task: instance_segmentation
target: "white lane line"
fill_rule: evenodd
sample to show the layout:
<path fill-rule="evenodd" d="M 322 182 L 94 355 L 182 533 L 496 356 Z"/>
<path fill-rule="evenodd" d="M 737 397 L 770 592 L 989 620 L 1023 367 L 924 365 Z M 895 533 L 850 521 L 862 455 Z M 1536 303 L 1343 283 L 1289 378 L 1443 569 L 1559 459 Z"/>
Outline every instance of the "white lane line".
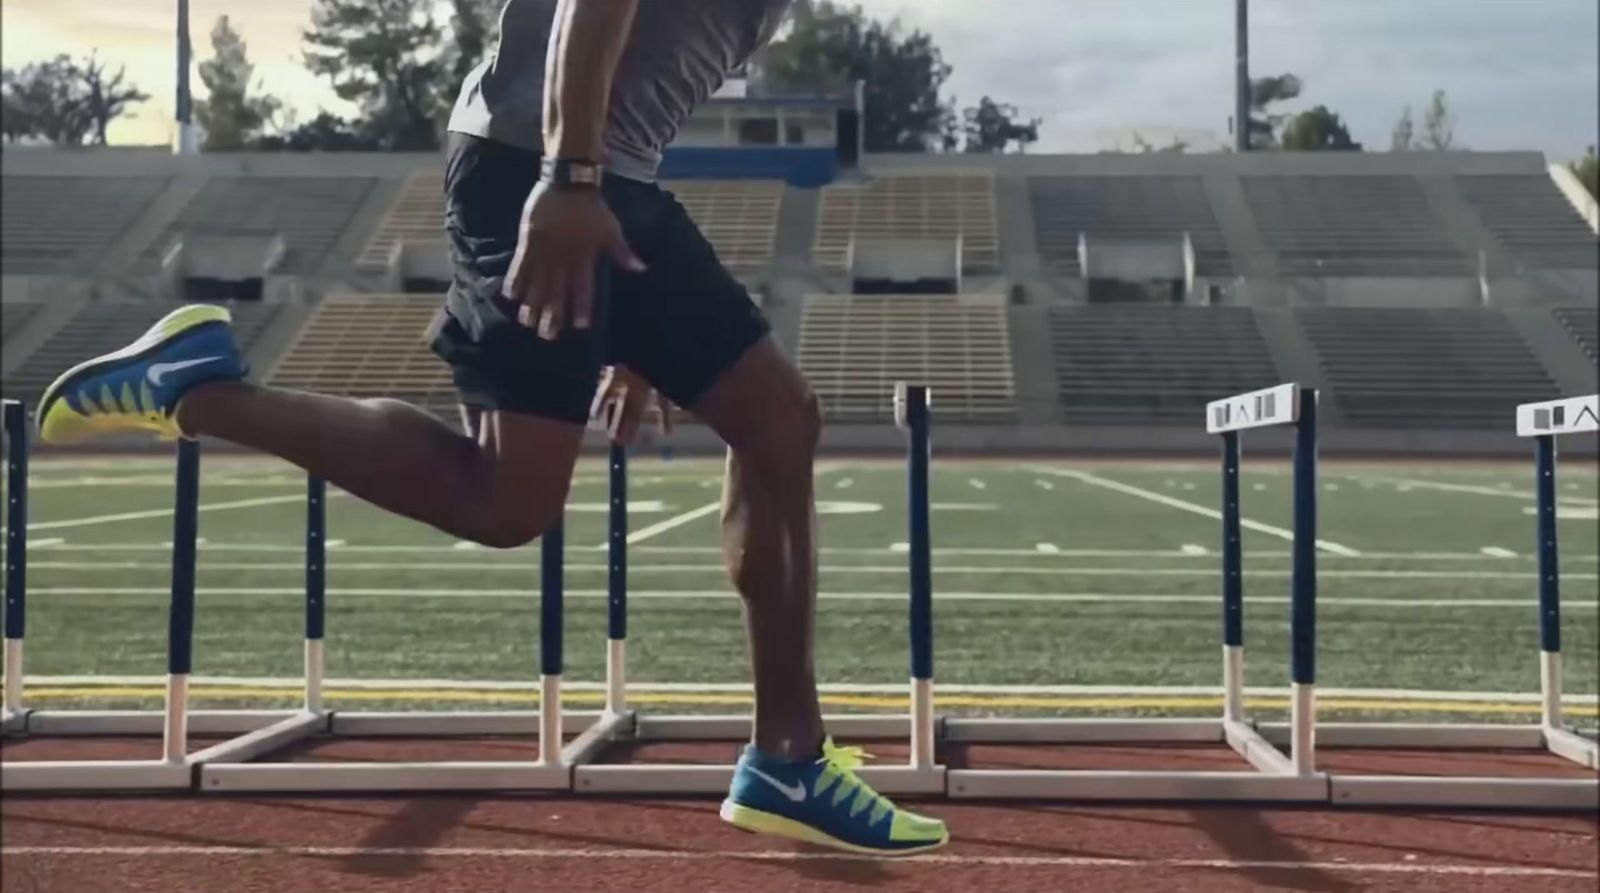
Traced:
<path fill-rule="evenodd" d="M 462 540 L 455 543 L 451 548 L 454 551 L 474 551 L 484 548 L 479 544 L 474 542 Z M 235 568 L 238 569 L 245 569 L 243 568 Z"/>
<path fill-rule="evenodd" d="M 29 539 L 27 545 L 31 548 L 35 548 L 59 546 L 65 544 L 65 538 L 56 537 L 55 538 Z"/>
<path fill-rule="evenodd" d="M 1511 550 L 1496 546 L 1485 546 L 1480 550 L 1483 555 L 1496 558 L 1517 558 L 1517 553 Z"/>
<path fill-rule="evenodd" d="M 1415 488 L 1509 498 L 1531 501 L 1536 499 L 1535 492 L 1505 488 L 1382 476 L 1371 476 L 1367 479 L 1395 485 L 1403 492 Z M 1584 497 L 1561 495 L 1558 500 L 1576 504 L 1591 505 L 1600 504 L 1600 500 Z"/>
<path fill-rule="evenodd" d="M 1036 552 L 1041 554 L 1058 555 L 1061 553 L 1061 549 L 1053 543 L 1042 542 L 1035 545 Z"/>
<path fill-rule="evenodd" d="M 1216 576 L 1215 568 L 1043 567 L 936 565 L 931 569 L 934 574 L 1052 576 L 1104 576 L 1117 577 L 1150 576 L 1194 577 Z M 526 573 L 538 566 L 534 563 L 497 562 L 483 563 L 449 562 L 341 562 L 333 566 L 340 571 L 456 571 L 473 574 L 495 571 Z M 1426 579 L 1455 580 L 1466 579 L 1535 580 L 1536 572 L 1480 571 L 1318 570 L 1318 577 L 1340 579 Z M 29 563 L 33 569 L 95 573 L 134 570 L 168 570 L 170 565 L 163 562 L 100 562 L 92 563 L 39 561 Z M 304 571 L 301 562 L 204 562 L 201 569 L 213 571 Z M 640 573 L 691 573 L 726 574 L 725 566 L 715 563 L 696 564 L 631 564 L 628 569 Z M 906 567 L 895 565 L 832 565 L 823 570 L 829 576 L 906 574 Z M 1289 578 L 1293 570 L 1280 568 L 1248 568 L 1245 575 L 1255 578 Z M 596 572 L 609 570 L 608 564 L 566 562 L 563 567 L 570 572 Z M 1597 580 L 1600 574 L 1585 572 L 1562 572 L 1564 580 Z"/>
<path fill-rule="evenodd" d="M 722 501 L 718 500 L 640 529 L 629 534 L 626 542 L 630 545 L 642 542 L 711 514 L 719 512 Z"/>
<path fill-rule="evenodd" d="M 1143 594 L 1100 592 L 1044 593 L 1032 592 L 938 592 L 934 598 L 941 603 L 959 602 L 1096 604 L 1131 603 L 1217 605 L 1217 595 Z M 353 587 L 328 589 L 329 597 L 365 597 L 391 599 L 439 598 L 484 599 L 537 599 L 537 593 L 531 588 L 438 589 Z M 1318 597 L 1318 605 L 1389 608 L 1490 608 L 1529 609 L 1530 601 L 1525 598 L 1499 599 L 1422 599 L 1350 597 Z M 169 587 L 47 587 L 29 589 L 32 594 L 58 596 L 169 596 Z M 735 593 L 701 588 L 686 590 L 629 589 L 629 599 L 667 601 L 735 600 Z M 303 587 L 213 587 L 201 586 L 199 592 L 204 597 L 235 596 L 240 597 L 303 596 Z M 819 592 L 818 599 L 828 601 L 906 603 L 903 592 Z M 603 589 L 565 589 L 564 596 L 574 599 L 606 599 L 610 593 Z M 1252 604 L 1288 604 L 1289 597 L 1246 595 L 1245 602 Z M 1574 611 L 1595 611 L 1600 605 L 1594 602 L 1573 602 L 1562 607 Z"/>
<path fill-rule="evenodd" d="M 691 850 L 568 848 L 259 846 L 23 846 L 0 847 L 0 854 L 11 856 L 91 856 L 142 858 L 228 856 L 336 858 L 366 857 L 437 858 L 669 862 L 704 862 L 752 860 L 785 863 L 812 862 L 883 862 L 936 865 L 953 869 L 966 866 L 1113 869 L 1268 870 L 1324 873 L 1590 879 L 1597 877 L 1594 871 L 1539 867 L 1410 862 L 1392 863 L 1336 861 L 1268 861 L 1220 859 L 1148 859 L 1105 857 L 930 854 L 899 858 L 847 853 L 799 852 L 788 850 Z"/>
<path fill-rule="evenodd" d="M 1222 520 L 1222 512 L 1208 507 L 1081 471 L 1046 467 L 1034 467 L 1031 471 L 1075 479 L 1081 482 L 1137 497 L 1216 520 Z M 1241 519 L 1241 527 L 1292 541 L 1293 531 L 1249 519 Z M 1360 551 L 1328 540 L 1318 539 L 1315 543 L 1320 550 L 1345 556 L 1358 556 Z"/>
<path fill-rule="evenodd" d="M 173 513 L 173 508 L 157 509 L 113 514 L 66 520 L 29 523 L 28 531 L 74 528 L 124 521 L 153 519 L 170 517 Z M 284 496 L 265 497 L 226 502 L 199 504 L 198 512 L 205 512 L 238 509 L 302 502 L 306 499 L 304 493 Z M 331 497 L 343 496 L 343 492 L 331 491 L 327 495 Z"/>
<path fill-rule="evenodd" d="M 1220 686 L 1188 685 L 1025 684 L 941 683 L 938 690 L 946 694 L 1044 695 L 1216 696 L 1224 691 Z M 1538 691 L 1498 692 L 1380 688 L 1319 688 L 1317 692 L 1324 697 L 1381 700 L 1419 700 L 1540 704 L 1542 696 Z M 404 690 L 537 691 L 538 683 L 523 679 L 504 680 L 438 679 L 329 678 L 324 681 L 330 687 L 377 691 Z M 163 685 L 168 678 L 163 675 L 28 674 L 29 685 L 41 687 L 132 686 Z M 752 693 L 750 682 L 646 682 L 629 679 L 627 689 L 633 692 Z M 302 687 L 304 677 L 265 677 L 203 675 L 190 677 L 191 684 L 242 687 Z M 905 683 L 821 683 L 817 686 L 821 692 L 843 694 L 905 694 Z M 1255 697 L 1280 697 L 1291 693 L 1286 686 L 1245 686 L 1244 694 Z M 604 680 L 563 680 L 563 688 L 578 691 L 600 691 L 608 686 Z M 1589 707 L 1600 703 L 1600 695 L 1563 693 L 1564 703 Z"/>
<path fill-rule="evenodd" d="M 331 539 L 326 541 L 325 548 L 331 549 L 344 547 L 346 544 L 346 540 L 342 539 Z"/>
<path fill-rule="evenodd" d="M 848 489 L 853 486 L 853 478 L 846 477 L 838 480 L 835 485 L 837 489 Z"/>
<path fill-rule="evenodd" d="M 971 478 L 968 482 L 971 487 L 978 490 L 983 490 L 987 488 L 987 484 L 983 480 L 975 478 Z"/>
<path fill-rule="evenodd" d="M 1209 554 L 1209 551 L 1203 546 L 1196 544 L 1185 544 L 1180 547 L 1180 551 L 1183 555 L 1190 556 L 1204 556 Z"/>
<path fill-rule="evenodd" d="M 1041 479 L 1034 479 L 1034 485 L 1043 490 L 1049 491 L 1054 489 L 1054 484 L 1049 481 Z"/>

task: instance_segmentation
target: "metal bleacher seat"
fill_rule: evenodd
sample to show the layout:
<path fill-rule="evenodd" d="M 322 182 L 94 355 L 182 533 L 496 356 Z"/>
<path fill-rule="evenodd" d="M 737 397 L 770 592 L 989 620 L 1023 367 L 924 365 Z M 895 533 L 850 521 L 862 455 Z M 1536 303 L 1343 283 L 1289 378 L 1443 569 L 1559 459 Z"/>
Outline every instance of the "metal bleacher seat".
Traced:
<path fill-rule="evenodd" d="M 425 404 L 436 397 L 454 402 L 450 368 L 431 351 L 425 341 L 427 328 L 442 303 L 437 295 L 336 295 L 323 300 L 272 371 L 269 380 L 272 385 L 356 397 L 398 397 Z"/>
<path fill-rule="evenodd" d="M 44 304 L 34 301 L 0 302 L 0 343 L 10 340 L 13 335 L 27 325 Z"/>
<path fill-rule="evenodd" d="M 1230 276 L 1234 265 L 1199 176 L 1038 176 L 1029 178 L 1029 193 L 1034 217 L 1038 250 L 1045 263 L 1059 273 L 1075 277 L 1081 273 L 1078 249 L 1080 234 L 1128 240 L 1173 241 L 1188 233 L 1195 249 L 1196 274 L 1210 276 Z"/>
<path fill-rule="evenodd" d="M 897 240 L 960 239 L 962 269 L 993 269 L 999 261 L 995 190 L 992 172 L 964 172 L 944 174 L 891 175 L 876 177 L 863 185 L 835 185 L 822 188 L 813 248 L 814 263 L 825 268 L 844 270 L 849 266 L 851 245 L 857 240 Z"/>
<path fill-rule="evenodd" d="M 1051 307 L 1050 322 L 1059 395 L 1067 423 L 1112 424 L 1199 424 L 1207 401 L 1276 384 L 1279 377 L 1251 309 L 1240 307 L 1191 307 L 1152 305 L 1091 305 Z"/>
<path fill-rule="evenodd" d="M 93 301 L 88 303 L 29 355 L 15 371 L 7 376 L 4 385 L 5 396 L 33 402 L 55 377 L 79 362 L 126 346 L 174 307 L 156 302 L 125 302 Z M 280 305 L 273 303 L 227 303 L 232 316 L 235 335 L 242 349 L 247 352 L 279 311 Z"/>
<path fill-rule="evenodd" d="M 287 249 L 280 271 L 286 274 L 309 274 L 315 272 L 351 221 L 377 180 L 370 177 L 331 177 L 236 176 L 211 178 L 146 252 L 146 259 L 153 262 L 166 252 L 174 241 L 189 233 L 210 237 L 242 235 L 282 235 Z"/>
<path fill-rule="evenodd" d="M 360 255 L 357 264 L 361 269 L 385 269 L 394 246 L 403 243 L 443 242 L 446 238 L 444 226 L 444 203 L 442 174 L 435 170 L 413 172 L 408 178 L 395 202 L 390 208 Z"/>
<path fill-rule="evenodd" d="M 1600 249 L 1594 232 L 1546 174 L 1457 176 L 1455 180 L 1467 202 L 1475 208 L 1484 223 L 1517 263 L 1530 268 L 1563 269 L 1594 269 L 1597 265 L 1597 253 Z"/>
<path fill-rule="evenodd" d="M 1518 404 L 1553 398 L 1557 389 L 1540 363 L 1501 311 L 1489 309 L 1340 308 L 1305 308 L 1296 314 L 1316 353 L 1335 400 L 1351 425 L 1370 427 L 1504 429 Z"/>
<path fill-rule="evenodd" d="M 781 180 L 680 180 L 663 184 L 685 208 L 714 248 L 723 264 L 732 269 L 752 269 L 766 266 L 774 255 L 779 211 L 786 186 Z"/>
<path fill-rule="evenodd" d="M 1241 178 L 1247 200 L 1269 248 L 1276 253 L 1283 274 L 1311 276 L 1476 276 L 1476 261 L 1462 253 L 1448 238 L 1447 230 L 1413 176 L 1387 175 L 1383 176 L 1247 176 Z"/>
<path fill-rule="evenodd" d="M 82 273 L 96 264 L 100 257 L 128 230 L 166 185 L 166 177 L 5 176 L 0 187 L 1 228 L 5 235 L 0 241 L 0 263 L 7 274 Z"/>
<path fill-rule="evenodd" d="M 836 296 L 812 295 L 803 302 L 798 362 L 818 393 L 828 419 L 844 421 L 879 421 L 893 418 L 892 392 L 898 380 L 932 387 L 934 416 L 944 421 L 1004 421 L 1015 417 L 1017 408 L 1006 307 L 1001 298 L 988 296 Z"/>

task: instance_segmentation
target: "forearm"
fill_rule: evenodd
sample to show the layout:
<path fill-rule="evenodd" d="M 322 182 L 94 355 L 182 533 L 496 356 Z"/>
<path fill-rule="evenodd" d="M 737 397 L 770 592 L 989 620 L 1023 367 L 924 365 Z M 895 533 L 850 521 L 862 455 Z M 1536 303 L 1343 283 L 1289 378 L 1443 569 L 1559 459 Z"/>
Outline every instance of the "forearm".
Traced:
<path fill-rule="evenodd" d="M 612 80 L 622 51 L 631 29 L 639 0 L 562 0 L 556 15 L 552 42 L 547 61 L 545 93 L 544 137 L 546 152 L 553 157 L 599 161 L 602 157 L 604 127 L 608 112 Z"/>

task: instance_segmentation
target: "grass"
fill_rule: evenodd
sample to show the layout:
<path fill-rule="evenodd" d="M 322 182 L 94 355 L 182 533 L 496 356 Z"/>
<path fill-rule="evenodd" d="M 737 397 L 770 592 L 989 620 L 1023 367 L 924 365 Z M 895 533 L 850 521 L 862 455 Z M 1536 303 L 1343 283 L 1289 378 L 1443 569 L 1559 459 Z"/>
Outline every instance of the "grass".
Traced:
<path fill-rule="evenodd" d="M 937 677 L 945 685 L 1214 686 L 1219 681 L 1218 560 L 1218 473 L 1211 463 L 1024 463 L 936 460 L 933 478 Z M 1324 462 L 1320 487 L 1319 684 L 1335 688 L 1532 693 L 1539 683 L 1530 463 L 1425 466 Z M 329 503 L 328 615 L 328 672 L 349 679 L 535 680 L 538 666 L 538 548 L 504 552 L 463 548 L 451 538 L 338 493 Z M 170 523 L 171 463 L 158 459 L 56 460 L 37 458 L 33 470 L 28 666 L 31 675 L 151 676 L 164 670 Z M 256 458 L 208 457 L 202 489 L 201 550 L 194 667 L 197 675 L 290 678 L 299 672 L 302 615 L 303 479 L 289 466 Z M 823 550 L 817 664 L 828 683 L 894 684 L 907 676 L 904 471 L 900 463 L 828 462 L 818 480 Z M 647 682 L 732 683 L 745 679 L 743 623 L 720 564 L 714 514 L 653 535 L 630 552 L 630 678 Z M 1249 682 L 1255 686 L 1286 683 L 1288 630 L 1290 479 L 1285 464 L 1248 462 L 1242 480 L 1244 515 L 1259 525 L 1245 533 Z M 594 681 L 603 677 L 606 485 L 603 466 L 584 464 L 577 475 L 566 526 L 568 679 Z M 1571 694 L 1594 696 L 1597 690 L 1596 475 L 1592 465 L 1562 469 L 1565 684 Z M 633 466 L 631 528 L 638 530 L 717 500 L 720 462 L 639 460 Z M 1341 711 L 1397 719 L 1432 708 L 1399 705 Z M 1123 701 L 1122 712 L 1194 712 L 1195 706 Z M 1010 710 L 999 695 L 958 705 L 972 713 Z M 137 702 L 138 694 L 86 691 L 78 700 Z M 1463 706 L 1456 718 L 1508 718 Z M 437 707 L 438 695 L 403 706 Z"/>

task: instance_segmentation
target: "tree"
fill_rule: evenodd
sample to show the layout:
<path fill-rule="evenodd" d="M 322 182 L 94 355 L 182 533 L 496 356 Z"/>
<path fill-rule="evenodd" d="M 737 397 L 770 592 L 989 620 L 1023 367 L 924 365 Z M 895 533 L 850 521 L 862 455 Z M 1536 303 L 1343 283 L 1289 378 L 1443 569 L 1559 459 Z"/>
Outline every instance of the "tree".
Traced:
<path fill-rule="evenodd" d="M 232 27 L 227 16 L 221 16 L 210 33 L 215 56 L 199 64 L 199 76 L 208 92 L 207 99 L 196 104 L 194 113 L 205 133 L 204 148 L 208 151 L 235 151 L 249 147 L 278 111 L 280 103 L 271 96 L 248 96 L 253 67 L 247 56 L 247 46 Z"/>
<path fill-rule="evenodd" d="M 856 81 L 865 81 L 863 136 L 866 151 L 925 151 L 957 144 L 960 129 L 952 104 L 940 98 L 940 91 L 952 71 L 928 33 L 913 29 L 908 34 L 898 20 L 883 22 L 871 19 L 858 7 L 845 7 L 827 0 L 796 4 L 784 31 L 751 65 L 752 80 L 768 92 L 836 94 L 846 92 Z"/>
<path fill-rule="evenodd" d="M 1140 154 L 1185 154 L 1190 146 L 1189 142 L 1178 137 L 1174 136 L 1166 146 L 1159 147 L 1150 143 L 1140 132 L 1135 131 L 1132 136 L 1133 149 Z"/>
<path fill-rule="evenodd" d="M 305 63 L 312 72 L 329 78 L 338 97 L 356 103 L 361 111 L 360 129 L 381 148 L 391 150 L 428 150 L 438 147 L 437 121 L 446 102 L 441 91 L 444 71 L 439 52 L 441 30 L 434 18 L 432 0 L 314 0 L 311 27 L 303 33 Z"/>
<path fill-rule="evenodd" d="M 1415 137 L 1415 126 L 1411 105 L 1407 104 L 1404 108 L 1391 133 L 1391 151 L 1409 151 L 1414 147 Z"/>
<path fill-rule="evenodd" d="M 503 0 L 451 0 L 452 8 L 451 32 L 452 40 L 450 47 L 445 51 L 453 84 L 459 85 L 470 71 L 484 59 L 488 52 L 491 38 Z"/>
<path fill-rule="evenodd" d="M 1455 145 L 1455 120 L 1448 107 L 1447 96 L 1444 90 L 1436 90 L 1424 117 L 1422 138 L 1420 144 L 1423 148 L 1436 151 L 1450 150 Z"/>
<path fill-rule="evenodd" d="M 11 143 L 37 141 L 58 145 L 106 144 L 108 124 L 125 113 L 130 105 L 147 100 L 148 96 L 131 84 L 125 84 L 125 73 L 122 69 L 108 78 L 103 64 L 92 54 L 81 63 L 65 55 L 0 72 L 0 92 L 3 96 L 3 109 L 0 113 L 4 138 Z"/>
<path fill-rule="evenodd" d="M 967 108 L 963 115 L 965 140 L 964 151 L 970 153 L 1003 153 L 1015 142 L 1019 151 L 1024 151 L 1027 145 L 1037 142 L 1040 119 L 1035 118 L 1023 123 L 1016 123 L 1017 110 L 1013 105 L 997 103 L 987 95 L 980 100 L 979 106 Z"/>
<path fill-rule="evenodd" d="M 1292 117 L 1284 126 L 1281 137 L 1282 148 L 1291 151 L 1326 151 L 1330 150 L 1361 151 L 1362 145 L 1352 140 L 1346 126 L 1338 114 L 1322 104 Z"/>
<path fill-rule="evenodd" d="M 359 122 L 350 121 L 323 111 L 310 121 L 303 124 L 289 123 L 283 133 L 260 137 L 250 148 L 263 151 L 377 151 L 384 148 L 370 131 Z"/>
<path fill-rule="evenodd" d="M 1273 114 L 1268 111 L 1269 106 L 1299 97 L 1304 83 L 1295 75 L 1287 73 L 1281 75 L 1251 80 L 1250 86 L 1251 112 L 1249 123 L 1249 144 L 1252 149 L 1267 149 L 1276 148 L 1278 144 L 1277 131 L 1287 118 L 1287 114 Z"/>
<path fill-rule="evenodd" d="M 1588 148 L 1584 158 L 1571 164 L 1570 168 L 1586 188 L 1592 196 L 1600 198 L 1600 158 L 1597 158 L 1595 145 Z"/>
<path fill-rule="evenodd" d="M 125 75 L 125 65 L 108 78 L 105 67 L 93 52 L 79 71 L 85 94 L 86 111 L 94 126 L 94 144 L 107 146 L 107 130 L 110 122 L 124 113 L 129 105 L 146 101 L 151 97 L 130 83 L 124 85 Z"/>

